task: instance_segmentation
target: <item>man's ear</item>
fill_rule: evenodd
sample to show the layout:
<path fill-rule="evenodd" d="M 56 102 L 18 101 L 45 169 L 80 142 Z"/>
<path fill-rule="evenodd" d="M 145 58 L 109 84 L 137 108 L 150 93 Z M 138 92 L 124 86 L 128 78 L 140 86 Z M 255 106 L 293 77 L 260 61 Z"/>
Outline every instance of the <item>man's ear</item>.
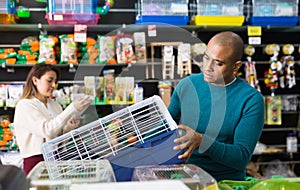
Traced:
<path fill-rule="evenodd" d="M 235 72 L 237 72 L 241 66 L 242 65 L 242 61 L 240 59 L 238 62 L 237 60 L 234 64 L 234 67 L 233 68 Z"/>

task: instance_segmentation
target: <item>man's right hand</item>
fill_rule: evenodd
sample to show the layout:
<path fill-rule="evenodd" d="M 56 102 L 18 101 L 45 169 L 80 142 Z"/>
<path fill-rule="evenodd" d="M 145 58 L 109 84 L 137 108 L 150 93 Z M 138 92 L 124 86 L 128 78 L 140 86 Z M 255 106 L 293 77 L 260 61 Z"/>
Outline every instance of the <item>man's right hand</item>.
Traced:
<path fill-rule="evenodd" d="M 187 126 L 183 125 L 178 125 L 178 128 L 181 130 L 185 131 L 185 135 L 175 139 L 174 142 L 175 143 L 179 143 L 179 145 L 173 147 L 174 150 L 181 150 L 186 149 L 186 150 L 183 154 L 178 156 L 179 159 L 184 159 L 188 160 L 192 154 L 195 149 L 198 148 L 202 140 L 202 135 L 191 128 Z"/>

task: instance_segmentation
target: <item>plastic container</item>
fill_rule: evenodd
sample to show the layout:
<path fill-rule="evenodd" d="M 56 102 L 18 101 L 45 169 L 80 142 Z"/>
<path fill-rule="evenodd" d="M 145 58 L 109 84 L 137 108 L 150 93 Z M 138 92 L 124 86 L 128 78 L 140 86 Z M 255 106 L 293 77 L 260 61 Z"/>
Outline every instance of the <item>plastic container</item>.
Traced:
<path fill-rule="evenodd" d="M 191 23 L 192 24 L 205 26 L 203 25 L 225 26 L 241 26 L 243 23 L 245 18 L 243 14 L 244 5 L 244 1 L 242 0 L 225 0 L 221 1 L 217 0 L 197 0 L 197 4 L 195 6 L 196 15 L 192 18 Z"/>
<path fill-rule="evenodd" d="M 286 151 L 290 153 L 296 153 L 298 150 L 298 146 L 296 134 L 292 133 L 289 133 L 287 138 L 286 141 L 286 149 L 287 147 Z"/>
<path fill-rule="evenodd" d="M 112 183 L 87 184 L 73 185 L 71 186 L 70 190 L 80 190 L 84 189 L 89 190 L 156 190 L 190 190 L 187 186 L 180 181 L 168 180 L 163 180 L 159 181 L 154 181 L 136 182 L 138 181 L 132 182 Z"/>
<path fill-rule="evenodd" d="M 116 155 L 108 158 L 111 163 L 115 173 L 117 181 L 131 181 L 133 173 L 135 167 L 139 166 L 152 165 L 161 165 L 180 164 L 184 162 L 184 160 L 180 160 L 177 158 L 179 154 L 182 154 L 182 151 L 174 151 L 173 149 L 174 143 L 174 139 L 179 137 L 178 131 L 172 131 L 158 135 L 150 140 L 145 141 L 145 143 L 136 145 L 137 146 L 127 148 L 126 150 L 120 152 Z"/>
<path fill-rule="evenodd" d="M 116 182 L 112 167 L 108 160 L 104 159 L 95 161 L 89 160 L 62 161 L 46 162 L 41 162 L 36 165 L 30 172 L 27 177 L 30 179 L 32 187 L 36 187 L 38 189 L 54 189 L 52 190 L 61 189 L 69 189 L 71 184 L 93 183 Z"/>
<path fill-rule="evenodd" d="M 143 87 L 141 85 L 137 84 L 136 83 L 134 90 L 134 103 L 135 103 L 139 102 L 143 100 Z"/>
<path fill-rule="evenodd" d="M 49 24 L 85 24 L 89 25 L 88 24 L 92 25 L 93 24 L 97 24 L 100 17 L 98 14 L 69 14 L 65 13 L 65 14 L 56 13 L 50 14 L 46 14 L 46 19 L 47 19 Z"/>
<path fill-rule="evenodd" d="M 201 168 L 191 164 L 182 164 L 178 165 L 174 165 L 154 166 L 145 166 L 135 167 L 132 180 L 135 181 L 143 181 L 164 180 L 179 180 L 181 181 L 192 190 L 205 189 L 214 190 L 218 190 L 217 181 L 209 174 Z"/>
<path fill-rule="evenodd" d="M 150 164 L 152 165 L 181 163 L 185 160 L 178 160 L 178 155 L 183 151 L 174 151 L 173 148 L 175 145 L 173 140 L 179 136 L 177 130 L 177 125 L 173 120 L 163 102 L 159 96 L 154 96 L 134 104 L 95 121 L 56 138 L 43 144 L 43 155 L 46 162 L 65 160 L 88 160 L 109 159 L 113 167 L 117 181 L 130 181 L 134 166 L 145 165 Z"/>
<path fill-rule="evenodd" d="M 151 23 L 160 23 L 164 24 L 181 25 L 187 25 L 189 20 L 188 1 L 189 0 L 139 0 L 138 3 L 138 13 L 136 17 L 136 24 Z"/>
<path fill-rule="evenodd" d="M 66 1 L 62 0 L 48 0 L 47 3 L 47 9 L 46 20 L 47 18 L 49 24 L 97 24 L 99 18 L 100 18 L 99 14 L 96 14 L 97 4 L 98 6 L 98 1 L 94 0 L 74 0 L 70 2 L 67 3 Z"/>
<path fill-rule="evenodd" d="M 250 23 L 251 25 L 270 26 L 293 26 L 297 25 L 298 21 L 298 6 L 299 0 L 252 0 L 253 10 L 253 15 L 250 19 Z"/>

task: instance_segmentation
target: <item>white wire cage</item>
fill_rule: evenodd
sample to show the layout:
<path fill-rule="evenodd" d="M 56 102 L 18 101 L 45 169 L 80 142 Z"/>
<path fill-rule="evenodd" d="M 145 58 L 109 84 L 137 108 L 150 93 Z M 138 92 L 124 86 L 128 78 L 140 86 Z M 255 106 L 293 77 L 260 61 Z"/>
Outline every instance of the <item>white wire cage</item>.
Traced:
<path fill-rule="evenodd" d="M 221 1 L 217 0 L 197 0 L 197 15 L 201 15 L 220 16 L 242 16 L 243 14 L 244 4 L 244 0 L 225 0 Z"/>
<path fill-rule="evenodd" d="M 140 145 L 162 134 L 177 130 L 177 125 L 172 118 L 160 97 L 158 96 L 154 96 L 149 98 L 97 120 L 54 139 L 43 144 L 43 154 L 45 162 L 50 162 L 62 160 L 92 160 L 105 159 L 117 155 L 124 150 Z M 56 177 L 56 172 L 49 168 L 49 172 Z"/>
<path fill-rule="evenodd" d="M 95 0 L 48 0 L 47 2 L 48 10 L 49 8 L 49 13 L 63 13 L 82 14 L 91 14 L 96 12 L 96 9 L 97 3 L 95 3 Z"/>
<path fill-rule="evenodd" d="M 139 6 L 138 13 L 140 15 L 149 15 L 168 16 L 176 16 L 174 15 L 181 16 L 188 16 L 188 5 L 189 1 L 187 0 L 139 0 L 138 3 L 138 8 Z"/>
<path fill-rule="evenodd" d="M 71 184 L 92 183 L 116 182 L 114 173 L 111 165 L 109 161 L 105 159 L 100 160 L 81 160 L 65 161 L 41 162 L 36 165 L 30 172 L 27 177 L 30 179 L 32 187 L 40 188 L 42 189 L 47 187 L 47 189 L 69 189 Z M 51 175 L 51 172 L 54 172 L 54 175 Z M 55 178 L 52 177 L 55 176 Z"/>
<path fill-rule="evenodd" d="M 198 166 L 191 164 L 177 164 L 173 165 L 164 165 L 160 166 L 156 165 L 152 166 L 140 166 L 135 168 L 133 174 L 132 181 L 143 181 L 164 180 L 180 180 L 192 190 L 209 189 L 214 190 L 218 190 L 217 182 L 212 176 Z"/>
<path fill-rule="evenodd" d="M 10 11 L 8 11 L 8 7 L 7 0 L 0 0 L 0 14 L 6 14 Z"/>

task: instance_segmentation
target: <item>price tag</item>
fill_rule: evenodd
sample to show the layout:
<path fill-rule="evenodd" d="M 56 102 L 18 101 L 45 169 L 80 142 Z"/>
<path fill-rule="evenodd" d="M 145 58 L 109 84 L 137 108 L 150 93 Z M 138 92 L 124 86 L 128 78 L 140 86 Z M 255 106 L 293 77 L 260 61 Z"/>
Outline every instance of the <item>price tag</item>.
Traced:
<path fill-rule="evenodd" d="M 156 25 L 148 25 L 148 36 L 151 37 L 156 37 L 157 35 Z"/>
<path fill-rule="evenodd" d="M 249 37 L 248 39 L 248 43 L 251 45 L 260 45 L 261 43 L 261 37 Z"/>
<path fill-rule="evenodd" d="M 261 26 L 248 26 L 247 30 L 248 36 L 261 36 L 262 34 L 262 30 Z"/>
<path fill-rule="evenodd" d="M 87 34 L 87 25 L 74 25 L 74 41 L 77 42 L 86 42 Z"/>
<path fill-rule="evenodd" d="M 174 13 L 188 13 L 188 7 L 186 3 L 171 3 L 171 6 L 170 10 Z"/>
<path fill-rule="evenodd" d="M 58 15 L 54 15 L 54 21 L 63 21 L 63 15 L 57 14 Z"/>

